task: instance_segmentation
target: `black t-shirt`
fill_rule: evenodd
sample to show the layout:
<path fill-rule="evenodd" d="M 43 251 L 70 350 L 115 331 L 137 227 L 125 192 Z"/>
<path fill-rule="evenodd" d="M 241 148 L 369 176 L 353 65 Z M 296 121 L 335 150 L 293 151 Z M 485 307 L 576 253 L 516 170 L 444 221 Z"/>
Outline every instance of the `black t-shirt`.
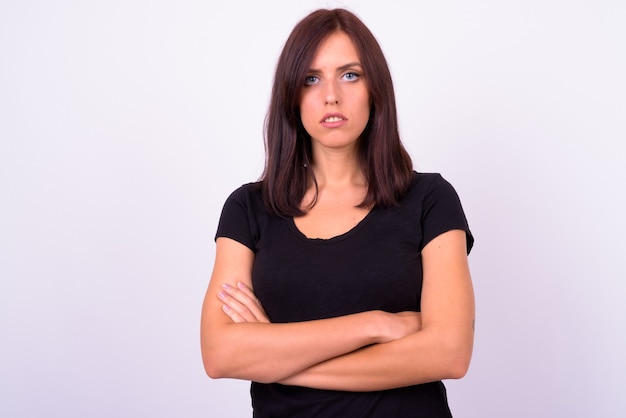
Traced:
<path fill-rule="evenodd" d="M 269 213 L 264 203 L 259 183 L 251 183 L 238 188 L 226 201 L 216 236 L 234 239 L 255 252 L 252 280 L 255 292 L 273 323 L 305 321 L 332 317 L 370 310 L 383 310 L 389 312 L 420 311 L 422 276 L 421 251 L 426 244 L 441 233 L 454 229 L 466 230 L 468 253 L 474 243 L 459 199 L 453 187 L 438 174 L 415 173 L 411 187 L 396 206 L 385 208 L 374 207 L 360 223 L 344 234 L 328 239 L 309 239 L 298 230 L 292 218 L 282 218 Z M 437 382 L 384 391 L 368 392 L 329 391 L 275 384 L 264 384 L 252 382 L 251 391 L 255 417 L 450 417 L 444 385 Z"/>

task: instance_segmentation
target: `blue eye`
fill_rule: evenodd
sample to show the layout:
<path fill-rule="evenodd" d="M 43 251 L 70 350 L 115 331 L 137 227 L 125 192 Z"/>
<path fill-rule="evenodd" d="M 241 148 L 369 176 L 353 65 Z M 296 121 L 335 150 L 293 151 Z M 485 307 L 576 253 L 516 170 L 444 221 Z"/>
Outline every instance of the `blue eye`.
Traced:
<path fill-rule="evenodd" d="M 354 72 L 349 72 L 343 75 L 344 78 L 349 81 L 354 81 L 358 80 L 360 76 L 358 73 Z"/>
<path fill-rule="evenodd" d="M 312 76 L 307 76 L 305 79 L 305 85 L 309 86 L 315 84 L 319 81 L 319 78 L 316 76 L 314 76 L 310 75 Z"/>

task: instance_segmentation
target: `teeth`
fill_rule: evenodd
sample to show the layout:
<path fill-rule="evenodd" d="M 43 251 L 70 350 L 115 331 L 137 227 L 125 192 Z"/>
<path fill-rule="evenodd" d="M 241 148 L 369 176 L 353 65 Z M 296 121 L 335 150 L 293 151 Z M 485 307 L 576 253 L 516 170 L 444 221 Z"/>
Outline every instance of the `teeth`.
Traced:
<path fill-rule="evenodd" d="M 333 116 L 326 119 L 325 118 L 325 122 L 337 122 L 343 120 L 342 118 L 334 116 Z"/>

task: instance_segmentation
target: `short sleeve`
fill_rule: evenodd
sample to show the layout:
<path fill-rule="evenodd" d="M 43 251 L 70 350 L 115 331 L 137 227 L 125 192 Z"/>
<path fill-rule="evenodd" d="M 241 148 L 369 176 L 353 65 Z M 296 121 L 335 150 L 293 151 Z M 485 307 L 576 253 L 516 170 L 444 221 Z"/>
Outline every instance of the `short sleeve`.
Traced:
<path fill-rule="evenodd" d="M 471 250 L 474 242 L 474 238 L 471 232 L 457 192 L 449 182 L 445 180 L 442 175 L 434 175 L 424 198 L 422 217 L 422 225 L 423 235 L 422 248 L 426 246 L 432 239 L 445 232 L 456 229 L 460 229 L 466 231 L 467 249 L 468 255 Z"/>
<path fill-rule="evenodd" d="M 251 184 L 241 187 L 233 192 L 227 199 L 222 210 L 215 238 L 224 237 L 232 239 L 242 244 L 256 252 L 255 237 L 254 231 L 255 227 L 254 211 L 250 194 Z"/>

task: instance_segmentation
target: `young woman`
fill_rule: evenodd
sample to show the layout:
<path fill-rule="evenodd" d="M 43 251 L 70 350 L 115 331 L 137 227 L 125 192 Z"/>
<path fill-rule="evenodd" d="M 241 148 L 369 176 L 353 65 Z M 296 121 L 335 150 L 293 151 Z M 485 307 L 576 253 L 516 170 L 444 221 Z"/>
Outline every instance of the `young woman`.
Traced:
<path fill-rule="evenodd" d="M 202 355 L 206 371 L 211 378 L 227 377 L 250 380 L 254 417 L 451 417 L 442 380 L 463 377 L 468 369 L 473 345 L 474 300 L 467 258 L 473 242 L 461 205 L 453 188 L 438 174 L 416 173 L 399 137 L 392 81 L 384 56 L 373 35 L 355 15 L 342 9 L 314 11 L 294 28 L 279 58 L 266 126 L 266 165 L 261 181 L 239 187 L 226 201 L 217 231 L 215 264 L 203 307 L 201 329 Z"/>

